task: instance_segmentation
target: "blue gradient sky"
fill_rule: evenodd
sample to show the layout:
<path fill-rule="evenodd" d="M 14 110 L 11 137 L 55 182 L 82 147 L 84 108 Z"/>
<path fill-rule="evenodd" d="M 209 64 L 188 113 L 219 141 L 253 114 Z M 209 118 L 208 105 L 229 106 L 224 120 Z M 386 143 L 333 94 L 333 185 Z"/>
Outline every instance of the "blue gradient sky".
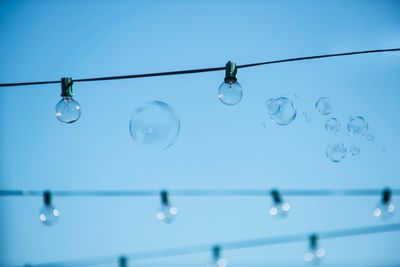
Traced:
<path fill-rule="evenodd" d="M 224 75 L 220 72 L 180 76 L 76 84 L 75 93 L 83 112 L 79 121 L 72 125 L 60 124 L 55 117 L 54 106 L 59 100 L 59 85 L 6 88 L 0 89 L 0 189 L 134 189 L 291 188 L 381 188 L 385 186 L 400 187 L 398 172 L 399 143 L 400 53 L 386 53 L 291 63 L 239 70 L 238 78 L 244 89 L 244 96 L 240 104 L 230 107 L 221 104 L 215 95 Z M 51 80 L 66 76 L 77 78 L 218 66 L 223 66 L 229 59 L 241 64 L 258 61 L 348 51 L 400 47 L 400 4 L 396 1 L 111 1 L 2 1 L 0 6 L 0 82 Z M 16 198 L 0 198 L 0 265 L 17 265 L 132 252 L 171 247 L 314 231 L 383 224 L 370 215 L 378 199 L 369 197 L 351 198 L 289 198 L 293 212 L 283 220 L 275 220 L 266 214 L 271 200 L 267 197 L 241 198 L 173 198 L 180 213 L 175 223 L 165 226 L 156 221 L 154 215 L 159 203 L 159 198 L 55 198 L 54 202 L 61 212 L 60 221 L 53 227 L 44 227 L 37 218 L 42 199 L 36 197 Z M 181 132 L 175 144 L 161 154 L 142 150 L 131 141 L 128 128 L 132 110 L 150 100 L 160 100 L 169 103 L 181 117 Z M 328 253 L 323 266 L 382 266 L 399 264 L 400 232 L 322 241 Z M 303 255 L 307 247 L 305 243 L 292 244 L 223 252 L 233 266 L 305 266 Z M 293 99 L 298 109 L 298 117 L 290 126 L 280 127 L 269 120 L 264 111 L 265 99 L 284 95 Z M 326 117 L 318 115 L 314 108 L 315 101 L 323 95 L 333 100 L 333 113 L 342 123 L 342 131 L 336 137 L 323 130 Z M 138 262 L 133 266 L 204 266 L 211 256 L 204 254 Z M 343 130 L 350 115 L 362 115 L 370 122 L 370 133 L 376 137 L 374 143 L 362 138 L 349 138 Z M 355 157 L 349 156 L 336 165 L 325 158 L 326 145 L 336 141 L 361 147 L 361 153 Z M 304 111 L 311 117 L 310 123 L 301 115 Z M 400 222 L 398 214 L 389 222 Z"/>

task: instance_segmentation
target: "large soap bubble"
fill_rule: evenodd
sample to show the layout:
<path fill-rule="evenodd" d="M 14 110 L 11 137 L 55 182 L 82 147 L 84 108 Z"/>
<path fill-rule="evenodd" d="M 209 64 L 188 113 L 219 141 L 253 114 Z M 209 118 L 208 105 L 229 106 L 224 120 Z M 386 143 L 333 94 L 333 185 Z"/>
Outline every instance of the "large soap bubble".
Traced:
<path fill-rule="evenodd" d="M 347 152 L 346 146 L 342 143 L 335 143 L 329 145 L 326 150 L 326 156 L 333 162 L 339 162 L 343 160 L 346 156 Z"/>
<path fill-rule="evenodd" d="M 368 130 L 368 124 L 366 120 L 366 119 L 360 116 L 356 116 L 354 117 L 350 117 L 347 126 L 349 136 L 350 135 L 359 136 L 363 136 Z"/>
<path fill-rule="evenodd" d="M 130 126 L 130 133 L 132 138 L 140 147 L 151 150 L 164 150 L 171 146 L 175 142 L 180 130 L 180 121 L 178 116 L 168 104 L 160 101 L 151 101 L 136 109 L 134 111 L 131 117 Z"/>
<path fill-rule="evenodd" d="M 297 112 L 296 106 L 294 104 L 291 100 L 285 97 L 281 97 L 279 98 L 274 99 L 272 98 L 267 100 L 266 105 L 266 110 L 269 116 L 272 121 L 279 125 L 287 125 L 291 123 L 296 118 Z"/>
<path fill-rule="evenodd" d="M 315 104 L 316 109 L 319 114 L 323 115 L 327 115 L 331 113 L 332 112 L 332 108 L 331 101 L 330 99 L 325 97 L 321 97 L 320 100 L 319 98 Z"/>

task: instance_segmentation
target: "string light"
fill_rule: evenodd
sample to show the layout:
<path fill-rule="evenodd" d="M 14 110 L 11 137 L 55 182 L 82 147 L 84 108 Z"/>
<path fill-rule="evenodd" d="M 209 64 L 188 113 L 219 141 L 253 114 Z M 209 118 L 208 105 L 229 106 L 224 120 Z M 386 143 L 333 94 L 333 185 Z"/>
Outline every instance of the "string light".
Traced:
<path fill-rule="evenodd" d="M 212 249 L 212 258 L 211 262 L 206 265 L 206 267 L 226 267 L 228 266 L 228 262 L 226 258 L 221 257 L 221 247 L 217 245 L 214 245 Z"/>
<path fill-rule="evenodd" d="M 242 86 L 237 82 L 237 77 L 236 79 L 237 72 L 237 68 L 236 64 L 230 61 L 226 64 L 226 69 L 224 81 L 219 87 L 218 92 L 218 97 L 221 102 L 226 105 L 234 105 L 240 102 L 242 98 L 243 94 Z"/>
<path fill-rule="evenodd" d="M 319 264 L 324 257 L 325 257 L 326 253 L 325 249 L 319 246 L 318 242 L 319 242 L 318 238 L 319 239 L 318 235 L 314 234 L 311 234 L 309 238 L 309 250 L 304 256 L 304 260 L 307 262 L 311 262 L 315 264 Z"/>
<path fill-rule="evenodd" d="M 392 196 L 392 192 L 391 189 L 387 188 L 382 191 L 382 195 L 381 200 L 377 207 L 375 208 L 373 213 L 375 217 L 379 217 L 385 219 L 391 217 L 395 212 L 396 208 L 395 204 L 391 201 Z"/>
<path fill-rule="evenodd" d="M 290 209 L 290 204 L 287 202 L 283 201 L 282 197 L 278 190 L 273 190 L 272 189 L 271 194 L 273 205 L 269 210 L 269 214 L 272 216 L 276 216 L 285 217 L 289 211 Z"/>
<path fill-rule="evenodd" d="M 41 222 L 45 225 L 49 226 L 55 223 L 59 217 L 60 213 L 58 209 L 52 205 L 52 195 L 50 191 L 44 191 L 43 194 L 43 206 L 40 211 L 39 218 Z"/>
<path fill-rule="evenodd" d="M 164 223 L 168 224 L 172 222 L 176 216 L 178 212 L 178 210 L 175 206 L 170 203 L 169 196 L 167 191 L 164 190 L 160 192 L 160 194 L 161 206 L 156 214 L 156 218 L 160 221 Z"/>
<path fill-rule="evenodd" d="M 72 78 L 61 78 L 61 95 L 62 99 L 58 102 L 55 108 L 56 112 L 56 116 L 58 120 L 64 123 L 73 123 L 77 121 L 80 117 L 81 113 L 81 109 L 79 103 L 73 99 L 73 86 L 72 88 L 73 83 Z"/>

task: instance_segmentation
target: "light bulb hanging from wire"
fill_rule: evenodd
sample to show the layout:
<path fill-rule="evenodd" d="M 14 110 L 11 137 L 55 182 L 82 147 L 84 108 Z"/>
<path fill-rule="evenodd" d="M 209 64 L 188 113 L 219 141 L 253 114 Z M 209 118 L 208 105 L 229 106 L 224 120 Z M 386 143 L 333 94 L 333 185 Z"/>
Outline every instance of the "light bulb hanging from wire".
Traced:
<path fill-rule="evenodd" d="M 378 204 L 373 213 L 375 217 L 381 217 L 379 218 L 385 219 L 390 217 L 395 213 L 396 207 L 394 203 L 393 203 L 391 199 L 392 197 L 392 193 L 391 189 L 387 188 L 382 191 L 382 195 L 380 203 Z"/>
<path fill-rule="evenodd" d="M 240 102 L 242 98 L 243 94 L 242 86 L 237 82 L 236 73 L 237 75 L 237 68 L 236 64 L 230 61 L 226 64 L 226 72 L 225 76 L 224 81 L 219 87 L 218 92 L 218 97 L 221 102 L 226 105 L 234 105 Z"/>
<path fill-rule="evenodd" d="M 228 266 L 228 262 L 227 259 L 223 258 L 221 255 L 221 247 L 217 245 L 215 245 L 212 249 L 212 258 L 211 262 L 206 265 L 206 267 L 226 267 Z"/>
<path fill-rule="evenodd" d="M 58 120 L 64 123 L 68 123 L 68 124 L 76 122 L 80 118 L 81 112 L 80 104 L 72 98 L 74 94 L 73 91 L 73 82 L 72 78 L 61 78 L 61 95 L 62 99 L 58 102 L 55 108 L 56 112 L 56 116 Z"/>
<path fill-rule="evenodd" d="M 55 223 L 59 217 L 60 213 L 58 209 L 52 205 L 52 195 L 50 191 L 44 191 L 43 194 L 43 206 L 40 210 L 39 218 L 41 222 L 45 225 L 49 226 Z"/>
<path fill-rule="evenodd" d="M 273 205 L 269 210 L 269 214 L 272 216 L 278 216 L 282 217 L 286 216 L 290 209 L 290 204 L 287 202 L 283 201 L 283 199 L 279 191 L 277 190 L 272 190 L 270 194 L 271 194 Z"/>
<path fill-rule="evenodd" d="M 326 254 L 326 250 L 323 248 L 318 244 L 319 240 L 319 239 L 318 235 L 314 234 L 311 234 L 309 238 L 309 251 L 304 255 L 304 259 L 306 262 L 310 262 L 315 264 L 319 264 Z"/>
<path fill-rule="evenodd" d="M 168 224 L 172 222 L 176 216 L 178 212 L 178 210 L 175 206 L 171 204 L 169 199 L 169 195 L 167 191 L 164 190 L 160 192 L 160 194 L 161 206 L 156 214 L 156 218 L 160 221 L 164 223 Z"/>

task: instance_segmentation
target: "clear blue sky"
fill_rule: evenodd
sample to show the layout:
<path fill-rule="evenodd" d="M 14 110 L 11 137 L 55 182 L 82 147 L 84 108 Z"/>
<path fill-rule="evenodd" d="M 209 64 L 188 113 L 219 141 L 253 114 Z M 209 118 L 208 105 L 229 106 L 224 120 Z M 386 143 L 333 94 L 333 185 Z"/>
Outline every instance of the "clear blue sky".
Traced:
<path fill-rule="evenodd" d="M 400 156 L 399 127 L 400 71 L 400 53 L 386 53 L 291 63 L 239 70 L 238 77 L 244 91 L 243 100 L 233 108 L 221 104 L 217 98 L 217 89 L 223 78 L 223 72 L 142 79 L 75 84 L 75 97 L 82 107 L 82 117 L 73 125 L 60 124 L 55 117 L 54 107 L 61 97 L 59 85 L 6 88 L 0 89 L 0 189 L 134 189 L 291 188 L 367 188 L 400 187 L 398 160 Z M 241 64 L 258 61 L 348 51 L 400 47 L 400 3 L 396 1 L 10 1 L 1 0 L 0 8 L 0 82 L 51 80 L 66 76 L 78 78 L 217 66 L 223 66 L 229 59 Z M 54 202 L 62 214 L 55 227 L 45 227 L 38 221 L 38 211 L 42 204 L 39 197 L 0 198 L 0 265 L 17 265 L 115 254 L 197 244 L 353 227 L 384 224 L 370 215 L 378 198 L 290 198 L 292 213 L 282 221 L 267 216 L 270 198 L 172 198 L 180 211 L 175 224 L 162 225 L 154 219 L 159 198 L 55 198 Z M 181 131 L 176 143 L 164 152 L 156 153 L 141 149 L 133 143 L 129 134 L 129 119 L 134 108 L 152 99 L 169 103 L 181 117 Z M 382 266 L 399 264 L 400 233 L 382 234 L 322 241 L 328 254 L 323 266 Z M 303 255 L 307 247 L 305 243 L 223 252 L 233 266 L 305 266 Z M 349 116 L 362 115 L 369 121 L 370 131 L 376 138 L 372 143 L 363 138 L 349 138 L 343 130 L 335 137 L 324 130 L 325 116 L 318 115 L 314 108 L 315 100 L 324 96 L 333 100 L 333 113 L 340 121 L 343 129 Z M 300 114 L 289 126 L 279 126 L 270 121 L 264 110 L 267 98 L 284 96 L 294 100 Z M 133 266 L 204 266 L 211 256 L 204 254 L 138 262 Z M 359 146 L 362 152 L 356 157 L 348 156 L 336 165 L 325 158 L 327 144 L 336 141 Z M 310 123 L 301 115 L 304 111 L 311 119 Z M 389 222 L 400 222 L 398 214 Z"/>

